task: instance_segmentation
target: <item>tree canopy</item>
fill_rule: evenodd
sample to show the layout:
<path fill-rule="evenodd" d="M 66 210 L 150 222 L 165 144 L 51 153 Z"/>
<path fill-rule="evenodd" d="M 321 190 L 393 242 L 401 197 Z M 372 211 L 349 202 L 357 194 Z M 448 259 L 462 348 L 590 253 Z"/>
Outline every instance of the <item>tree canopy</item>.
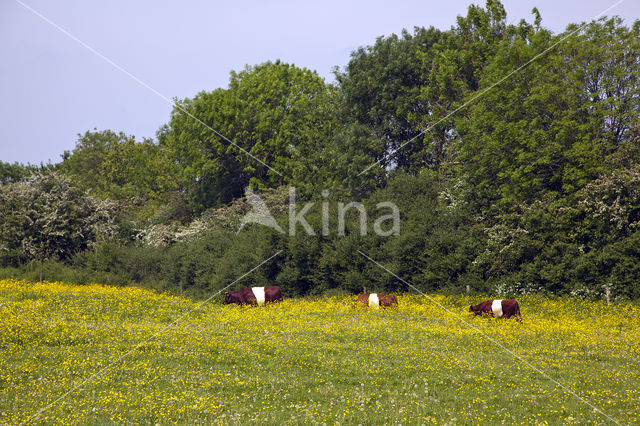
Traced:
<path fill-rule="evenodd" d="M 169 123 L 160 130 L 158 136 L 161 145 L 181 170 L 181 183 L 184 189 L 191 192 L 199 210 L 226 203 L 242 195 L 245 187 L 251 184 L 257 187 L 272 187 L 289 182 L 293 173 L 322 140 L 324 129 L 332 125 L 326 119 L 329 115 L 326 109 L 331 91 L 317 73 L 277 61 L 249 67 L 238 73 L 232 71 L 228 88 L 200 93 L 193 98 L 177 101 Z"/>

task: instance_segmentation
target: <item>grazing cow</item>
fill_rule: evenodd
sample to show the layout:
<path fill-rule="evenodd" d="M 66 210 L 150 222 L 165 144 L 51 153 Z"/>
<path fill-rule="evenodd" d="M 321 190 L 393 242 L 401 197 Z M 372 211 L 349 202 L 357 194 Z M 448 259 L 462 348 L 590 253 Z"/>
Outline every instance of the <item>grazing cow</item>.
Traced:
<path fill-rule="evenodd" d="M 391 307 L 398 305 L 398 301 L 396 296 L 392 294 L 383 294 L 369 293 L 365 293 L 358 296 L 357 300 L 355 301 L 354 305 L 361 304 L 370 307 L 377 310 L 380 306 L 385 307 Z"/>
<path fill-rule="evenodd" d="M 282 301 L 283 297 L 281 288 L 278 286 L 268 286 L 264 287 L 253 287 L 231 292 L 226 292 L 225 297 L 224 304 L 229 304 L 233 303 L 243 305 L 243 304 L 256 305 L 263 305 L 266 303 L 271 302 Z"/>
<path fill-rule="evenodd" d="M 509 318 L 515 316 L 518 321 L 522 321 L 519 305 L 516 300 L 488 300 L 474 306 L 470 306 L 469 311 L 476 315 L 480 315 L 487 313 L 499 318 Z"/>

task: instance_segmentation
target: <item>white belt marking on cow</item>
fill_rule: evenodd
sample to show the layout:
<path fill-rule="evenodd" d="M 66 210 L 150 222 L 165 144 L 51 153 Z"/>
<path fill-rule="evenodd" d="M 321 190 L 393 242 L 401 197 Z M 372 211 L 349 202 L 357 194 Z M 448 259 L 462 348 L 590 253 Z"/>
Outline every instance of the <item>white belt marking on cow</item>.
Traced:
<path fill-rule="evenodd" d="M 493 300 L 491 308 L 494 315 L 494 316 L 499 318 L 503 316 L 502 304 L 502 300 Z"/>
<path fill-rule="evenodd" d="M 368 305 L 371 308 L 378 309 L 379 307 L 379 299 L 377 294 L 373 293 L 369 294 Z"/>
<path fill-rule="evenodd" d="M 258 305 L 264 305 L 265 303 L 265 287 L 252 287 L 252 291 L 257 301 Z"/>

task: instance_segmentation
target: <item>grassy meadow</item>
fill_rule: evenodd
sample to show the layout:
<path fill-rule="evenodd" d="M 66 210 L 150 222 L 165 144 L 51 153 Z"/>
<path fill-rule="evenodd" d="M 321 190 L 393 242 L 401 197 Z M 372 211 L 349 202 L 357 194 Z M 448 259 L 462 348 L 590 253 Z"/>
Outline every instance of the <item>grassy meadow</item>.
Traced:
<path fill-rule="evenodd" d="M 628 303 L 607 307 L 602 303 L 528 296 L 519 298 L 524 322 L 469 317 L 468 306 L 482 298 L 432 296 L 461 320 L 419 295 L 400 295 L 398 310 L 351 309 L 352 298 L 299 299 L 261 308 L 225 306 L 214 300 L 171 324 L 198 306 L 196 301 L 139 289 L 1 280 L 0 285 L 0 424 L 126 423 L 179 424 L 257 423 L 262 424 L 475 424 L 480 422 L 530 424 L 607 424 L 615 421 L 625 424 L 640 423 L 640 308 Z M 554 379 L 548 379 L 496 345 L 496 341 Z M 130 351 L 158 332 L 157 337 Z"/>

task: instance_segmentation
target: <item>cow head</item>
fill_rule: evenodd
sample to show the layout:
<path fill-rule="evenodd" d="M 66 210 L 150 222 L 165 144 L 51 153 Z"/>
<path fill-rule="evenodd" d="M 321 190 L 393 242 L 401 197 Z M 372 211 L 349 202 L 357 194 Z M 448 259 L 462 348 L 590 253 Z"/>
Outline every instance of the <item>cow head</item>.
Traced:
<path fill-rule="evenodd" d="M 225 298 L 223 303 L 226 304 L 234 303 L 235 301 L 234 296 L 228 292 L 225 292 Z"/>

